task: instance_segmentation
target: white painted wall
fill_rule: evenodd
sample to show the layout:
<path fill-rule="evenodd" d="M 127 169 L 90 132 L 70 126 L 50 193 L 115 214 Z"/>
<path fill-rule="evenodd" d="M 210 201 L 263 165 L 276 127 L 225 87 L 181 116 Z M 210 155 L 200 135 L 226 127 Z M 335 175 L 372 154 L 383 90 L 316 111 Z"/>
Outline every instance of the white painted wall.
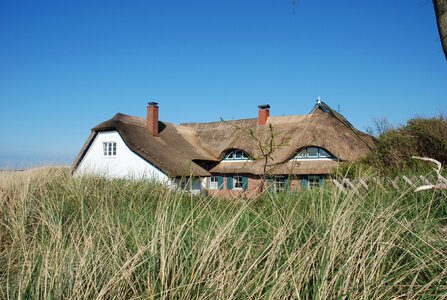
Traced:
<path fill-rule="evenodd" d="M 99 132 L 90 146 L 87 152 L 75 171 L 74 175 L 90 174 L 102 176 L 109 178 L 142 179 L 152 179 L 170 185 L 173 183 L 167 175 L 129 149 L 117 131 L 109 131 L 105 132 Z M 103 142 L 116 142 L 116 156 L 113 157 L 103 156 Z"/>
<path fill-rule="evenodd" d="M 175 178 L 174 182 L 178 187 L 187 191 L 195 195 L 199 194 L 202 190 L 203 189 L 202 184 L 203 178 L 207 179 L 204 177 L 202 178 Z"/>

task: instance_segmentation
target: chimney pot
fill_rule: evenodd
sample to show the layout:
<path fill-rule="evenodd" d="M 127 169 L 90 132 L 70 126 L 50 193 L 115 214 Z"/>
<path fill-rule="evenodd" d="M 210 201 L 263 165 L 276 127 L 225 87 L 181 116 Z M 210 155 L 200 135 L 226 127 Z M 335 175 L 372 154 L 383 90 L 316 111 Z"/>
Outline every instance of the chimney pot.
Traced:
<path fill-rule="evenodd" d="M 159 110 L 158 103 L 154 102 L 148 102 L 147 111 L 147 126 L 152 135 L 156 137 L 159 136 L 159 132 L 158 123 L 159 122 L 158 117 L 158 112 Z"/>
<path fill-rule="evenodd" d="M 269 113 L 270 105 L 268 104 L 258 105 L 259 110 L 258 113 L 258 125 L 265 125 L 268 117 L 269 117 L 270 111 Z"/>

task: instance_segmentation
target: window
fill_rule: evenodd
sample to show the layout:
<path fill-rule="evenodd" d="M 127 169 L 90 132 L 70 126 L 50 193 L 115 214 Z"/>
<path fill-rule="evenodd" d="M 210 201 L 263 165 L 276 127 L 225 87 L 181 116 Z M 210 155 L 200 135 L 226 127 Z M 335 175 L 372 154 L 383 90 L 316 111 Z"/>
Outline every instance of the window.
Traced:
<path fill-rule="evenodd" d="M 103 145 L 103 156 L 106 157 L 116 156 L 116 142 L 104 142 Z"/>
<path fill-rule="evenodd" d="M 241 150 L 231 150 L 224 158 L 224 160 L 248 160 L 249 158 L 249 156 L 245 151 Z"/>
<path fill-rule="evenodd" d="M 325 176 L 323 175 L 302 175 L 300 177 L 302 189 L 305 189 L 318 187 L 323 185 L 325 180 Z"/>
<path fill-rule="evenodd" d="M 242 189 L 243 187 L 243 177 L 241 176 L 233 176 L 233 188 L 236 189 Z"/>
<path fill-rule="evenodd" d="M 309 175 L 308 178 L 308 184 L 309 188 L 319 187 L 320 185 L 320 175 Z"/>
<path fill-rule="evenodd" d="M 227 190 L 237 189 L 238 190 L 244 190 L 244 191 L 248 189 L 248 177 L 246 176 L 227 176 L 226 179 L 226 186 Z M 221 186 L 220 184 L 219 186 L 221 190 L 223 186 L 223 181 Z"/>
<path fill-rule="evenodd" d="M 211 176 L 209 179 L 209 189 L 211 190 L 215 190 L 219 189 L 219 187 L 218 176 Z"/>
<path fill-rule="evenodd" d="M 190 190 L 190 181 L 187 179 L 183 179 L 180 181 L 180 185 L 181 189 L 186 190 Z"/>
<path fill-rule="evenodd" d="M 325 149 L 317 147 L 307 147 L 303 149 L 293 158 L 296 159 L 335 159 L 335 157 L 327 151 Z"/>
<path fill-rule="evenodd" d="M 273 185 L 274 191 L 277 192 L 284 191 L 286 187 L 286 177 L 284 176 L 275 176 L 274 178 Z"/>

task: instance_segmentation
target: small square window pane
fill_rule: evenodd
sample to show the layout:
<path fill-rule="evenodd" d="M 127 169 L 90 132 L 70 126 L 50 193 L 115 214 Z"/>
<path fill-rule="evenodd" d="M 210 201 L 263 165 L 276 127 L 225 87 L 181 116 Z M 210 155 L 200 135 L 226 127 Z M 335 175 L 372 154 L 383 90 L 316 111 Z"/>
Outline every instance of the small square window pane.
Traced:
<path fill-rule="evenodd" d="M 218 180 L 217 176 L 212 176 L 211 178 L 210 176 L 210 181 L 209 186 L 210 190 L 217 190 L 218 188 Z"/>
<path fill-rule="evenodd" d="M 319 157 L 326 158 L 332 157 L 331 156 L 328 152 L 323 149 L 320 148 L 319 151 Z"/>
<path fill-rule="evenodd" d="M 320 184 L 320 176 L 318 175 L 309 175 L 308 178 L 309 187 L 311 188 L 314 187 L 318 187 Z"/>
<path fill-rule="evenodd" d="M 285 186 L 285 177 L 283 176 L 277 176 L 275 177 L 274 178 L 274 190 L 276 191 L 280 191 L 284 190 Z"/>
<path fill-rule="evenodd" d="M 242 151 L 235 151 L 235 158 L 237 159 L 241 159 L 242 157 Z"/>
<path fill-rule="evenodd" d="M 298 158 L 303 158 L 307 157 L 307 149 L 305 149 L 301 151 L 295 156 Z"/>
<path fill-rule="evenodd" d="M 314 147 L 311 147 L 307 148 L 308 157 L 318 157 L 318 148 Z"/>
<path fill-rule="evenodd" d="M 234 176 L 233 179 L 233 184 L 235 189 L 242 189 L 243 185 L 242 181 L 242 177 L 240 176 Z"/>

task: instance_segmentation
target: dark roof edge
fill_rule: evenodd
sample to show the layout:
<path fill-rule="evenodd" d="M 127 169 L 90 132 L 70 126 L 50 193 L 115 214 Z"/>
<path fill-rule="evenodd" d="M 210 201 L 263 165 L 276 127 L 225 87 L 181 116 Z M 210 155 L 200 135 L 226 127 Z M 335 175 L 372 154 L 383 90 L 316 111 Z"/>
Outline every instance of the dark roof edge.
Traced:
<path fill-rule="evenodd" d="M 120 117 L 126 115 L 118 113 L 111 119 L 103 122 L 94 127 L 91 131 L 91 133 L 84 144 L 72 165 L 72 169 L 71 173 L 73 174 L 79 166 L 96 137 L 98 133 L 103 132 L 112 131 L 116 131 L 120 136 L 124 143 L 128 148 L 128 149 L 134 153 L 139 157 L 169 177 L 175 177 L 184 176 L 167 167 L 158 159 L 153 157 L 148 153 L 136 145 L 126 140 L 124 136 L 121 134 L 120 130 L 117 126 L 113 125 L 109 125 L 105 126 L 103 125 L 112 120 L 117 120 L 121 123 Z M 194 168 L 201 169 L 206 173 L 211 174 L 193 161 L 189 162 L 194 165 Z M 194 174 L 190 174 L 189 176 L 194 176 Z"/>
<path fill-rule="evenodd" d="M 371 146 L 365 141 L 363 139 L 360 135 L 361 134 L 366 134 L 355 128 L 343 115 L 338 112 L 334 110 L 328 105 L 324 102 L 320 100 L 321 101 L 317 101 L 317 102 L 309 113 L 309 114 L 313 114 L 314 113 L 320 108 L 323 112 L 328 113 L 338 120 L 347 127 L 352 130 L 355 135 L 366 145 L 368 149 L 372 150 Z"/>
<path fill-rule="evenodd" d="M 72 176 L 73 174 L 76 170 L 84 157 L 87 151 L 90 147 L 97 134 L 97 132 L 93 130 L 91 130 L 91 132 L 89 136 L 81 149 L 73 162 L 71 168 L 71 172 Z"/>

